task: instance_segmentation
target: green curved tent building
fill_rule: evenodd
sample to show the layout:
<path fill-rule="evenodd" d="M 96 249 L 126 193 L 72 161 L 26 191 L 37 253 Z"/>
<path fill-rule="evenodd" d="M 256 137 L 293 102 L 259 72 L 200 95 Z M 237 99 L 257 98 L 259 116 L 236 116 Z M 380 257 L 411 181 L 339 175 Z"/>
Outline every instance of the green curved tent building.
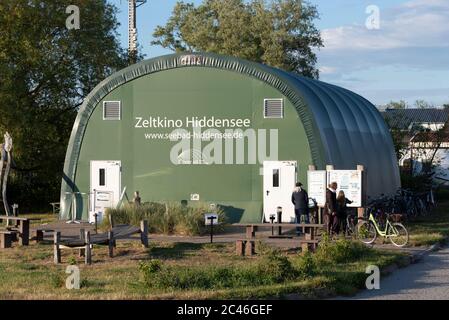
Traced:
<path fill-rule="evenodd" d="M 201 202 L 217 204 L 227 212 L 231 221 L 256 222 L 263 220 L 264 202 L 270 191 L 264 185 L 273 186 L 272 195 L 281 190 L 289 197 L 296 180 L 307 186 L 307 171 L 310 164 L 323 171 L 328 164 L 338 169 L 355 169 L 357 165 L 363 165 L 366 172 L 366 194 L 371 197 L 394 193 L 400 186 L 399 173 L 391 137 L 382 117 L 373 104 L 362 97 L 346 89 L 260 64 L 221 55 L 198 53 L 168 55 L 144 61 L 117 72 L 100 83 L 86 98 L 75 121 L 68 146 L 61 189 L 61 219 L 69 219 L 73 213 L 76 219 L 88 220 L 92 214 L 110 206 L 117 206 L 138 191 L 143 202 L 186 202 L 190 204 Z M 295 168 L 282 172 L 279 168 L 293 164 Z"/>

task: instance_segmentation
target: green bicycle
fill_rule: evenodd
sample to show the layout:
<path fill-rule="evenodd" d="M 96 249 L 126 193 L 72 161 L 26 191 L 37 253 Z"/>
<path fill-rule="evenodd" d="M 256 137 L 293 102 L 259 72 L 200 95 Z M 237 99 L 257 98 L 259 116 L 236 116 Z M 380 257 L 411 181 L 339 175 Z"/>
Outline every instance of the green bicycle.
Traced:
<path fill-rule="evenodd" d="M 374 217 L 372 210 L 370 210 L 368 220 L 364 219 L 359 221 L 356 227 L 356 235 L 358 239 L 362 242 L 366 244 L 370 244 L 374 243 L 379 235 L 388 239 L 397 247 L 403 247 L 408 244 L 409 239 L 409 235 L 407 230 L 403 224 L 390 221 L 390 217 L 387 213 L 386 216 L 385 226 L 383 230 L 379 224 Z"/>

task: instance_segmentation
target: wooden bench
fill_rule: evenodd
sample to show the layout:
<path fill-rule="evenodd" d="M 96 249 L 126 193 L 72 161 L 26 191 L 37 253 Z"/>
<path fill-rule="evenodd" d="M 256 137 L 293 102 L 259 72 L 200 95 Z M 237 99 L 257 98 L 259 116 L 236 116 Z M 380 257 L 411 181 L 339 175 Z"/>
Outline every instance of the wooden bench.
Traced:
<path fill-rule="evenodd" d="M 255 247 L 256 232 L 258 231 L 258 228 L 278 228 L 281 234 L 281 228 L 301 228 L 305 235 L 304 239 L 300 239 L 299 243 L 303 252 L 310 250 L 314 251 L 317 248 L 319 241 L 317 237 L 318 230 L 324 229 L 325 225 L 323 224 L 308 224 L 300 223 L 302 224 L 292 223 L 250 223 L 246 224 L 242 223 L 237 223 L 232 226 L 245 227 L 246 231 L 246 239 L 240 239 L 236 241 L 236 253 L 241 256 L 243 252 L 246 255 L 252 255 L 255 251 L 254 247 Z"/>
<path fill-rule="evenodd" d="M 78 239 L 73 239 L 61 240 L 61 232 L 54 232 L 54 263 L 57 264 L 61 263 L 61 250 L 64 249 L 79 250 L 80 256 L 85 256 L 85 264 L 92 264 L 92 253 L 93 245 L 108 245 L 109 257 L 113 258 L 113 250 L 116 245 L 116 240 L 121 239 L 125 239 L 134 234 L 140 234 L 140 240 L 143 246 L 146 248 L 148 247 L 148 223 L 144 219 L 141 223 L 140 228 L 138 227 L 127 225 L 119 225 L 115 226 L 109 231 L 105 233 L 91 235 L 89 231 L 84 231 L 84 229 L 80 229 L 80 235 Z"/>

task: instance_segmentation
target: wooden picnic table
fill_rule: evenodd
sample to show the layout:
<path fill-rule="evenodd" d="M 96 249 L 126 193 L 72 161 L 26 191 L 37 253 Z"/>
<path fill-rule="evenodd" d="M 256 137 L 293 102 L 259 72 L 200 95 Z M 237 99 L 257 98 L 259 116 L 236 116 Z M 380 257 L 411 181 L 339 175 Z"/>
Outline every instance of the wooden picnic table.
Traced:
<path fill-rule="evenodd" d="M 15 222 L 15 226 L 13 227 L 7 227 L 5 231 L 10 231 L 13 233 L 18 233 L 19 237 L 19 244 L 25 246 L 29 245 L 30 227 L 30 221 L 35 220 L 39 220 L 39 218 L 27 218 L 12 216 L 1 215 L 0 218 L 0 223 L 4 220 L 10 220 Z"/>
<path fill-rule="evenodd" d="M 279 228 L 278 234 L 281 235 L 281 227 L 297 228 L 301 228 L 303 233 L 305 234 L 305 239 L 298 240 L 303 251 L 306 251 L 310 249 L 315 250 L 319 242 L 316 236 L 319 229 L 324 229 L 325 225 L 323 224 L 292 223 L 236 223 L 232 226 L 242 227 L 246 227 L 246 239 L 241 239 L 236 242 L 236 252 L 240 255 L 244 252 L 248 255 L 254 254 L 254 246 L 256 238 L 256 233 L 258 230 L 258 228 Z"/>
<path fill-rule="evenodd" d="M 143 246 L 146 248 L 148 247 L 148 222 L 144 220 L 140 223 L 140 227 L 129 225 L 114 225 L 108 232 L 90 235 L 90 231 L 85 231 L 84 229 L 80 229 L 80 233 L 79 238 L 73 239 L 61 239 L 61 232 L 55 231 L 53 235 L 54 239 L 54 263 L 57 264 L 61 263 L 61 249 L 75 249 L 80 250 L 80 256 L 85 256 L 85 264 L 92 264 L 92 251 L 93 245 L 107 245 L 109 248 L 109 256 L 113 257 L 113 249 L 116 244 L 116 240 L 121 239 L 126 239 L 132 235 L 136 234 L 140 234 L 140 240 Z"/>

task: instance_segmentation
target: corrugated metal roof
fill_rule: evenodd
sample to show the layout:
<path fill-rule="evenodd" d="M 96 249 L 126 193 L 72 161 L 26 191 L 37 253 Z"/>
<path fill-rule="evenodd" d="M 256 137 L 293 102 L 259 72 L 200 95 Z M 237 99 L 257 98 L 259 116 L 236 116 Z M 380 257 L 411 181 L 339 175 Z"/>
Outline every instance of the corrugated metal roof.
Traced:
<path fill-rule="evenodd" d="M 418 108 L 411 108 L 407 109 L 386 109 L 382 114 L 387 124 L 392 128 L 402 129 L 404 130 L 409 128 L 412 123 L 418 124 L 423 123 L 446 123 L 449 118 L 449 109 L 438 109 L 434 108 L 430 109 Z"/>

